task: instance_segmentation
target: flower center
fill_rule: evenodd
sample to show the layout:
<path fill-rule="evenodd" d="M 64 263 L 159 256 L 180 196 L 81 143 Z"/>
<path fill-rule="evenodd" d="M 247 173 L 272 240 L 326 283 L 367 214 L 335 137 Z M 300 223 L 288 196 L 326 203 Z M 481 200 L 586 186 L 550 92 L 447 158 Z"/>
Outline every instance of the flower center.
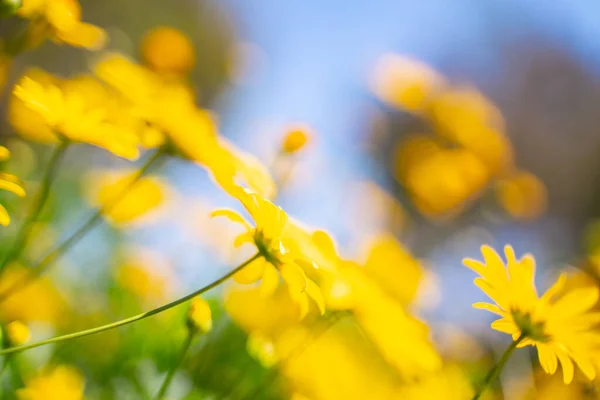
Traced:
<path fill-rule="evenodd" d="M 276 266 L 278 266 L 282 264 L 284 256 L 289 252 L 283 245 L 279 239 L 270 238 L 264 235 L 263 231 L 256 229 L 254 235 L 254 241 L 260 255 L 264 257 L 266 261 Z"/>
<path fill-rule="evenodd" d="M 529 338 L 537 342 L 546 342 L 550 341 L 551 337 L 544 332 L 544 322 L 533 322 L 530 314 L 519 310 L 513 310 L 511 313 L 514 321 L 517 326 L 525 337 Z"/>

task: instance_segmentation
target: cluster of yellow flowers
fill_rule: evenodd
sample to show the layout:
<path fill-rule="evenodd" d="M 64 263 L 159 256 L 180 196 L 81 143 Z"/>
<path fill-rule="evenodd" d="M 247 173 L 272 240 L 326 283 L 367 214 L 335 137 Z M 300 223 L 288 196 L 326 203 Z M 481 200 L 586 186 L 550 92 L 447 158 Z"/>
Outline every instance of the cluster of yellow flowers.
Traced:
<path fill-rule="evenodd" d="M 504 121 L 497 107 L 479 91 L 472 87 L 451 85 L 446 78 L 422 62 L 390 53 L 381 59 L 374 73 L 372 87 L 375 94 L 383 101 L 392 106 L 423 118 L 430 125 L 432 133 L 411 134 L 407 138 L 400 140 L 395 152 L 393 170 L 395 178 L 405 187 L 419 211 L 431 218 L 449 217 L 458 214 L 470 203 L 477 199 L 491 182 L 498 182 L 496 191 L 500 205 L 513 217 L 526 219 L 538 217 L 546 209 L 546 194 L 544 184 L 531 173 L 517 169 L 514 163 L 512 146 L 505 134 Z"/>
<path fill-rule="evenodd" d="M 247 334 L 247 351 L 266 368 L 276 367 L 289 383 L 293 400 L 376 399 L 477 399 L 494 380 L 515 348 L 535 345 L 542 370 L 553 375 L 561 366 L 564 383 L 572 383 L 579 369 L 587 380 L 594 380 L 600 370 L 599 293 L 596 284 L 567 289 L 564 274 L 540 297 L 535 289 L 535 259 L 529 254 L 518 260 L 511 246 L 505 247 L 506 263 L 490 246 L 482 247 L 484 262 L 466 259 L 464 264 L 481 276 L 474 282 L 494 303 L 474 303 L 474 307 L 500 315 L 491 328 L 512 335 L 512 344 L 482 384 L 474 388 L 461 365 L 443 354 L 434 342 L 429 325 L 419 317 L 418 297 L 427 288 L 428 276 L 420 261 L 392 234 L 380 233 L 373 237 L 364 261 L 343 256 L 331 236 L 323 230 L 306 227 L 275 204 L 277 189 L 269 169 L 255 157 L 240 150 L 219 135 L 216 116 L 198 106 L 186 77 L 195 63 L 192 43 L 180 31 L 162 26 L 146 36 L 142 44 L 143 64 L 119 54 L 104 54 L 93 68 L 93 74 L 63 78 L 38 69 L 29 69 L 13 88 L 8 111 L 9 121 L 21 138 L 62 148 L 78 144 L 92 145 L 131 161 L 150 151 L 149 163 L 165 157 L 180 157 L 207 169 L 216 184 L 235 200 L 252 221 L 232 209 L 217 209 L 210 216 L 226 218 L 244 228 L 231 242 L 234 247 L 251 246 L 254 255 L 223 277 L 189 295 L 144 313 L 95 328 L 29 344 L 31 323 L 59 324 L 66 314 L 67 303 L 38 267 L 35 277 L 18 263 L 19 257 L 7 258 L 0 268 L 0 320 L 3 325 L 3 355 L 112 329 L 155 315 L 190 300 L 185 322 L 188 338 L 184 344 L 181 361 L 195 338 L 213 329 L 211 305 L 199 295 L 233 277 L 225 293 L 225 310 Z M 515 218 L 532 218 L 544 211 L 546 198 L 544 186 L 533 174 L 515 168 L 511 146 L 504 133 L 504 123 L 498 109 L 475 88 L 452 86 L 439 74 L 420 62 L 397 56 L 386 56 L 376 73 L 373 89 L 387 103 L 425 118 L 436 133 L 410 136 L 397 149 L 395 174 L 421 212 L 431 218 L 457 214 L 478 197 L 490 183 L 496 182 L 499 202 Z M 138 171 L 94 173 L 85 194 L 98 211 L 92 222 L 100 215 L 118 227 L 138 220 L 158 208 L 168 196 L 169 185 L 156 178 L 144 176 L 148 162 Z M 17 14 L 30 20 L 26 41 L 15 46 L 21 52 L 47 39 L 91 49 L 100 49 L 107 39 L 103 29 L 81 22 L 80 7 L 75 0 L 24 0 Z M 66 365 L 53 365 L 28 378 L 16 395 L 21 400 L 83 399 L 85 386 L 82 374 Z M 142 302 L 164 300 L 167 284 L 151 273 L 143 260 L 126 259 L 115 273 L 118 284 Z M 295 156 L 311 141 L 312 130 L 299 124 L 286 132 L 277 157 Z M 14 175 L 0 174 L 0 188 L 25 196 L 24 186 Z M 16 243 L 25 247 L 35 219 L 34 213 Z M 67 246 L 60 245 L 39 264 L 46 268 Z M 167 374 L 157 398 L 164 397 L 178 363 Z M 39 213 L 49 187 L 43 185 L 35 211 Z M 0 205 L 0 224 L 9 225 L 10 217 Z M 10 157 L 9 150 L 0 146 L 0 162 Z M 17 56 L 14 48 L 3 57 Z"/>

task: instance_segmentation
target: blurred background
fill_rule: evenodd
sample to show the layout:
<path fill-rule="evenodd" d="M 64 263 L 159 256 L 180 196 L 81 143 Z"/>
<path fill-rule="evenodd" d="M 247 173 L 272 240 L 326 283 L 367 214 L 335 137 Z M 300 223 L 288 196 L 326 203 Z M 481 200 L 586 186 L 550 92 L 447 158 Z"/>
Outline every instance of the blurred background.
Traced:
<path fill-rule="evenodd" d="M 276 203 L 305 225 L 330 231 L 343 257 L 363 262 L 373 255 L 372 244 L 381 234 L 393 235 L 424 271 L 408 309 L 428 324 L 442 358 L 456 363 L 472 382 L 508 340 L 488 329 L 493 317 L 470 307 L 486 297 L 472 284 L 473 273 L 460 264 L 464 257 L 478 258 L 482 243 L 498 248 L 511 243 L 518 254 L 533 253 L 538 265 L 537 287 L 545 290 L 567 264 L 598 275 L 594 261 L 597 240 L 595 220 L 600 216 L 600 114 L 595 110 L 600 98 L 600 6 L 590 2 L 487 1 L 457 0 L 348 2 L 221 0 L 81 0 L 83 20 L 105 28 L 111 40 L 101 53 L 48 43 L 13 59 L 2 96 L 3 116 L 8 112 L 11 86 L 33 65 L 64 77 L 89 73 L 103 52 L 118 52 L 137 60 L 143 59 L 142 38 L 157 26 L 174 26 L 192 41 L 196 62 L 187 79 L 200 105 L 217 114 L 220 134 L 260 159 L 281 183 Z M 159 305 L 213 281 L 250 254 L 231 250 L 230 224 L 209 218 L 212 209 L 237 206 L 197 166 L 173 157 L 155 174 L 164 191 L 159 205 L 141 219 L 103 223 L 72 248 L 46 276 L 2 315 L 28 320 L 34 340 L 98 325 Z M 168 394 L 172 399 L 332 399 L 364 398 L 470 398 L 466 395 L 389 394 L 378 381 L 426 382 L 393 375 L 398 368 L 385 357 L 370 357 L 381 350 L 352 323 L 341 321 L 338 336 L 324 335 L 296 366 L 269 361 L 270 346 L 252 336 L 253 324 L 264 313 L 283 320 L 265 304 L 250 311 L 251 299 L 238 298 L 219 289 L 208 295 L 213 311 L 213 330 L 201 339 L 176 376 Z M 49 363 L 74 366 L 86 379 L 86 399 L 151 399 L 185 337 L 185 326 L 175 324 L 187 311 L 176 309 L 129 327 L 20 354 L 23 371 L 34 371 Z M 53 195 L 24 258 L 35 260 L 73 232 L 94 206 L 93 188 L 109 172 L 135 169 L 135 165 L 92 147 L 68 152 Z M 3 144 L 13 153 L 5 169 L 21 177 L 33 194 L 49 154 L 48 147 L 20 139 L 7 117 L 0 124 Z M 527 350 L 515 358 L 513 371 L 489 398 L 523 398 L 537 375 Z M 16 222 L 0 231 L 2 248 L 8 246 L 27 210 L 21 201 L 3 193 L 2 201 Z M 280 144 L 288 131 L 299 126 L 310 135 L 310 143 L 292 157 L 281 160 Z M 347 366 L 369 357 L 377 378 Z M 566 397 L 549 397 L 541 383 L 532 398 L 584 398 L 583 389 Z M 351 355 L 318 359 L 337 346 L 354 349 Z M 412 279 L 403 266 L 387 271 L 402 283 Z M 2 399 L 14 398 L 14 381 L 3 379 Z M 23 318 L 21 305 L 28 302 L 42 314 Z M 0 33 L 11 32 L 20 21 L 0 20 Z M 325 378 L 318 382 L 301 366 L 305 364 Z M 460 127 L 465 136 L 455 136 L 450 127 Z M 584 395 L 595 399 L 596 393 L 586 386 Z M 471 127 L 480 116 L 486 126 Z M 425 110 L 424 99 L 434 104 Z"/>

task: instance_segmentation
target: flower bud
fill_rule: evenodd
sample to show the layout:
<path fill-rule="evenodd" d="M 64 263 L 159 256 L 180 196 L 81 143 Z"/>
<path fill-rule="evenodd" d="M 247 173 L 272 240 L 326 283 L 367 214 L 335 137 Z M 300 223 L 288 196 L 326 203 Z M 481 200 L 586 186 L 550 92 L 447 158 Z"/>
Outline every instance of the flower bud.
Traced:
<path fill-rule="evenodd" d="M 311 135 L 309 130 L 305 127 L 295 127 L 297 128 L 290 129 L 282 142 L 281 149 L 284 153 L 291 154 L 295 153 L 302 149 L 310 140 Z"/>
<path fill-rule="evenodd" d="M 30 331 L 26 324 L 20 321 L 13 321 L 5 326 L 6 341 L 9 347 L 24 345 L 30 339 L 31 335 Z"/>
<path fill-rule="evenodd" d="M 201 297 L 199 296 L 194 298 L 191 302 L 190 307 L 187 318 L 187 322 L 188 328 L 192 331 L 196 333 L 206 333 L 210 331 L 212 327 L 212 321 L 211 310 L 209 304 Z"/>

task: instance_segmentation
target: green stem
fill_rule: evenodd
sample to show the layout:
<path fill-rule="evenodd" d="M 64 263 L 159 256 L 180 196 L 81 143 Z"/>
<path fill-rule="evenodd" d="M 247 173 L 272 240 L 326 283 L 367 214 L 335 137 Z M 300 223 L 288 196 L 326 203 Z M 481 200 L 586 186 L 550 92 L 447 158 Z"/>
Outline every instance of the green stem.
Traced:
<path fill-rule="evenodd" d="M 478 400 L 484 392 L 488 386 L 496 380 L 504 366 L 520 342 L 525 338 L 525 334 L 521 334 L 518 339 L 514 340 L 502 355 L 498 362 L 494 366 L 488 373 L 485 378 L 483 383 L 473 398 L 473 400 Z"/>
<path fill-rule="evenodd" d="M 149 311 L 118 321 L 97 327 L 56 337 L 25 345 L 0 350 L 0 356 L 20 352 L 45 345 L 64 341 L 95 334 L 139 321 L 160 313 L 188 301 L 197 296 L 221 284 L 255 260 L 259 258 L 260 254 L 258 253 L 225 275 L 200 289 L 192 293 L 174 301 Z"/>
<path fill-rule="evenodd" d="M 188 334 L 184 343 L 182 347 L 181 351 L 177 360 L 171 367 L 168 372 L 156 396 L 156 400 L 160 400 L 164 397 L 176 371 L 183 362 L 191 345 L 195 335 L 191 329 L 188 329 Z"/>
<path fill-rule="evenodd" d="M 4 270 L 7 265 L 12 261 L 18 258 L 25 249 L 28 243 L 34 224 L 38 219 L 49 197 L 51 187 L 59 170 L 61 162 L 70 143 L 68 140 L 63 140 L 54 150 L 50 159 L 44 176 L 42 180 L 40 189 L 38 194 L 33 202 L 30 210 L 25 221 L 22 225 L 13 244 L 0 265 L 0 271 Z"/>
<path fill-rule="evenodd" d="M 89 217 L 87 221 L 76 231 L 69 237 L 52 250 L 38 263 L 32 266 L 28 273 L 4 290 L 0 292 L 0 304 L 14 293 L 24 288 L 47 270 L 56 261 L 78 242 L 101 221 L 104 214 L 112 210 L 126 194 L 151 168 L 161 157 L 165 153 L 166 149 L 160 149 L 152 155 L 136 173 L 134 177 L 126 187 L 110 201 L 106 203 Z"/>

